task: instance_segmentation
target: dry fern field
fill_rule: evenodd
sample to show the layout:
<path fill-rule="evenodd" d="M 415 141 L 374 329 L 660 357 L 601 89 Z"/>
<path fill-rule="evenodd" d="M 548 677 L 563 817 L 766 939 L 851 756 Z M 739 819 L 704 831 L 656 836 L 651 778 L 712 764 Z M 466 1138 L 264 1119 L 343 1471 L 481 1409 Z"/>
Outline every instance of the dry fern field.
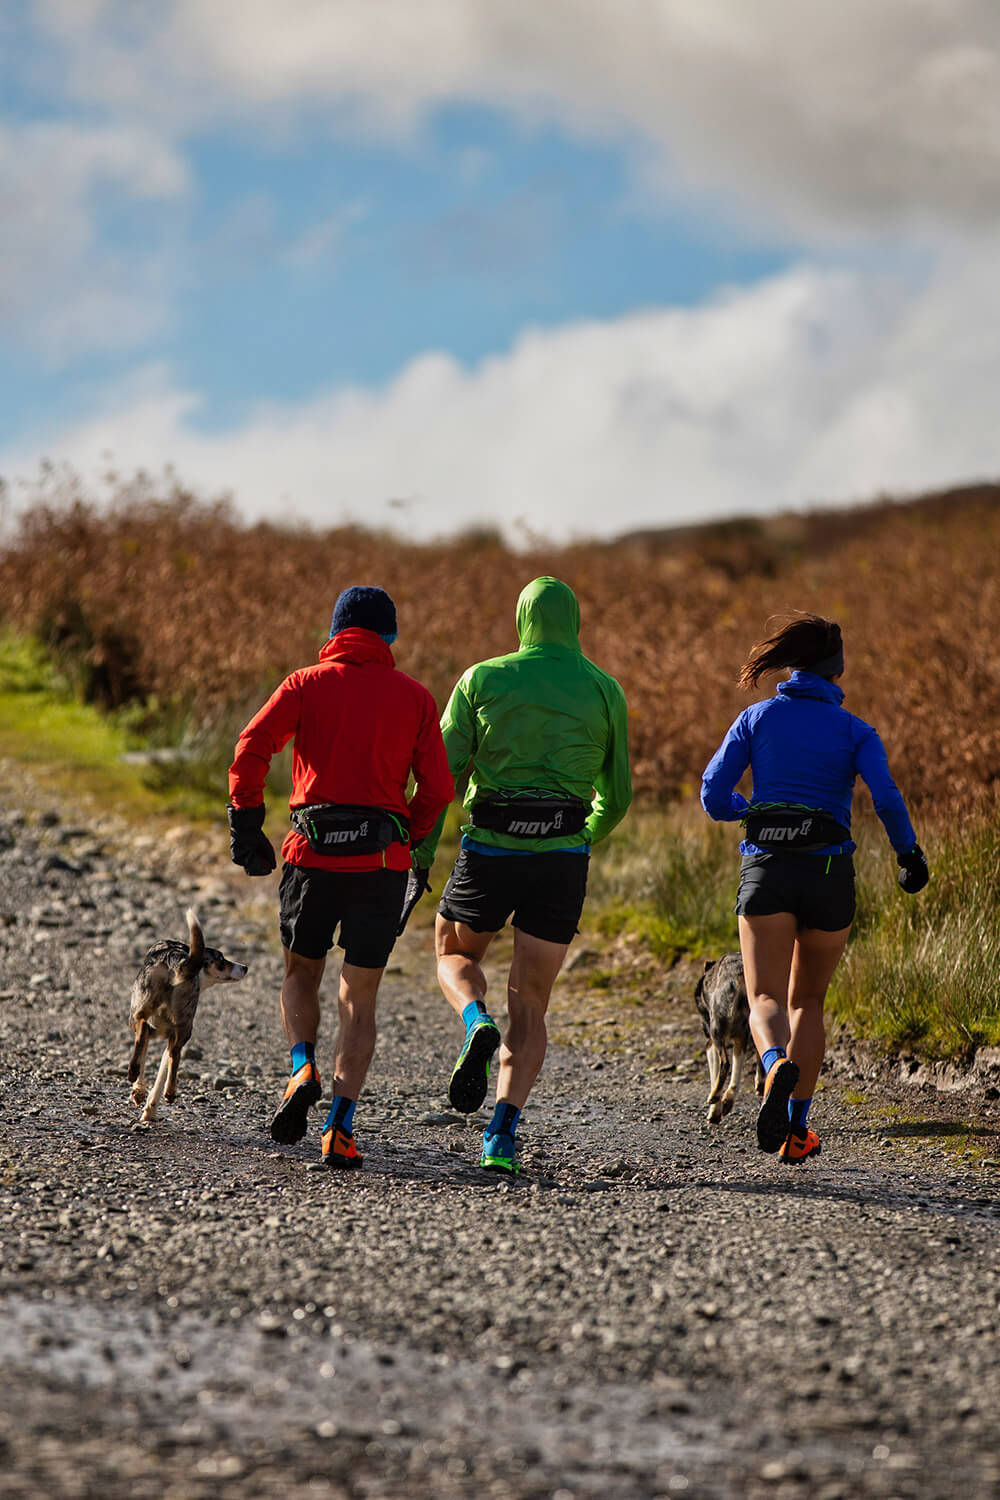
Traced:
<path fill-rule="evenodd" d="M 80 696 L 108 708 L 143 702 L 180 723 L 229 731 L 291 669 L 316 658 L 338 590 L 356 581 L 382 584 L 397 600 L 400 622 L 397 664 L 426 683 L 442 705 L 459 673 L 473 661 L 515 648 L 514 605 L 521 586 L 539 573 L 554 573 L 580 596 L 584 650 L 620 680 L 628 696 L 636 790 L 645 802 L 666 803 L 693 793 L 707 758 L 744 701 L 733 685 L 746 648 L 775 613 L 802 608 L 839 619 L 846 639 L 848 707 L 879 728 L 910 804 L 939 814 L 988 803 L 1000 783 L 1000 486 L 982 486 L 900 503 L 634 535 L 617 541 L 512 552 L 490 533 L 474 533 L 428 546 L 354 528 L 322 530 L 242 523 L 227 503 L 205 503 L 177 490 L 160 494 L 137 480 L 102 507 L 48 490 L 9 524 L 0 547 L 0 616 L 7 629 L 39 638 L 74 682 Z"/>

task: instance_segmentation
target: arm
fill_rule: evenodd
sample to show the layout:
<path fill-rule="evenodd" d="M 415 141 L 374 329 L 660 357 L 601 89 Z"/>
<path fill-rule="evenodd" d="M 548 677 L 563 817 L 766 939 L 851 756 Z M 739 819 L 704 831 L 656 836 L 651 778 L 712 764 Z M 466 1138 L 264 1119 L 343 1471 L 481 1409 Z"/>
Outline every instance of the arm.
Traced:
<path fill-rule="evenodd" d="M 712 757 L 703 775 L 701 794 L 701 803 L 707 814 L 715 821 L 737 821 L 743 817 L 749 805 L 746 799 L 734 789 L 750 763 L 750 732 L 744 713 L 731 726 L 719 748 Z"/>
<path fill-rule="evenodd" d="M 625 697 L 619 685 L 614 683 L 615 690 L 609 702 L 609 737 L 604 761 L 595 781 L 595 793 L 590 814 L 584 828 L 591 846 L 606 837 L 625 815 L 632 800 L 632 788 L 629 755 L 627 709 Z"/>
<path fill-rule="evenodd" d="M 277 866 L 274 850 L 263 830 L 265 814 L 264 788 L 271 760 L 293 734 L 298 721 L 298 692 L 291 685 L 293 679 L 286 679 L 240 734 L 229 774 L 230 801 L 228 815 L 232 859 L 251 876 L 268 875 Z"/>
<path fill-rule="evenodd" d="M 229 774 L 230 802 L 237 808 L 257 807 L 263 803 L 265 784 L 271 761 L 294 734 L 298 724 L 300 708 L 300 693 L 294 673 L 278 687 L 267 702 L 249 722 L 239 736 Z"/>
<path fill-rule="evenodd" d="M 416 790 L 408 805 L 408 813 L 411 830 L 411 842 L 414 846 L 425 840 L 436 821 L 443 814 L 454 795 L 455 788 L 433 700 L 428 692 L 418 738 L 413 753 L 412 768 L 417 784 Z"/>
<path fill-rule="evenodd" d="M 864 724 L 863 732 L 855 751 L 855 759 L 858 772 L 869 788 L 875 809 L 886 830 L 892 847 L 897 854 L 907 854 L 917 846 L 917 839 L 903 799 L 890 773 L 886 753 L 879 736 L 873 728 Z"/>
<path fill-rule="evenodd" d="M 474 753 L 477 743 L 475 714 L 466 689 L 467 674 L 456 684 L 442 717 L 440 727 L 444 751 L 452 778 L 457 778 L 465 771 Z M 444 807 L 433 827 L 413 853 L 414 862 L 426 871 L 432 865 L 448 808 Z"/>

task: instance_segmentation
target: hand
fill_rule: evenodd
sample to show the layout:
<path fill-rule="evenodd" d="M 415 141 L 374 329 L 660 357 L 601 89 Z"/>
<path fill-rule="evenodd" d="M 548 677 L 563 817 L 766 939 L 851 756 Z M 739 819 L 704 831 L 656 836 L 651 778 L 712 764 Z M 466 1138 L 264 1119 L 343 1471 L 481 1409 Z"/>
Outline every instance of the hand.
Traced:
<path fill-rule="evenodd" d="M 919 846 L 915 845 L 909 853 L 896 855 L 900 867 L 898 877 L 901 888 L 909 894 L 915 894 L 924 888 L 929 880 L 929 870 L 926 858 Z"/>
<path fill-rule="evenodd" d="M 251 808 L 239 808 L 229 805 L 227 810 L 230 832 L 230 848 L 233 862 L 243 867 L 248 876 L 266 876 L 275 869 L 277 861 L 273 847 L 263 831 L 265 808 L 262 804 Z"/>
<path fill-rule="evenodd" d="M 408 874 L 405 895 L 397 935 L 401 935 L 417 903 L 425 891 L 430 891 L 429 869 L 414 864 Z"/>

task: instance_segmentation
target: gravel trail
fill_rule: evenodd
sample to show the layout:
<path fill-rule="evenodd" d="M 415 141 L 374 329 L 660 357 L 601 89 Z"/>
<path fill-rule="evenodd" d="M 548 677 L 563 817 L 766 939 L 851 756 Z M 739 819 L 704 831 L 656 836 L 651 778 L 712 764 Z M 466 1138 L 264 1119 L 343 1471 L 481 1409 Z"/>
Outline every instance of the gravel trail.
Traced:
<path fill-rule="evenodd" d="M 449 1111 L 445 1089 L 462 1030 L 435 987 L 427 912 L 395 951 L 379 1002 L 380 1041 L 356 1122 L 363 1172 L 335 1177 L 319 1168 L 319 1120 L 300 1146 L 276 1149 L 266 1126 L 288 1073 L 277 1003 L 276 881 L 249 882 L 185 829 L 145 840 L 99 817 L 72 822 L 14 766 L 0 764 L 0 1497 L 325 1497 L 329 1500 L 620 1500 L 900 1497 L 985 1497 L 1000 1494 L 1000 1252 L 1000 1059 L 986 1054 L 970 1075 L 886 1066 L 842 1042 L 832 1052 L 814 1112 L 824 1155 L 794 1169 L 756 1152 L 750 1082 L 721 1128 L 703 1123 L 707 1083 L 689 968 L 629 978 L 627 943 L 614 982 L 595 977 L 585 938 L 553 1001 L 551 1052 L 520 1129 L 526 1173 L 512 1184 L 475 1166 L 484 1113 L 468 1122 Z M 204 995 L 175 1104 L 142 1130 L 126 1084 L 128 988 L 144 950 L 160 937 L 185 937 L 183 909 L 194 901 L 209 943 L 251 967 L 246 981 Z M 326 1030 L 318 1053 L 325 1082 L 333 1033 Z"/>

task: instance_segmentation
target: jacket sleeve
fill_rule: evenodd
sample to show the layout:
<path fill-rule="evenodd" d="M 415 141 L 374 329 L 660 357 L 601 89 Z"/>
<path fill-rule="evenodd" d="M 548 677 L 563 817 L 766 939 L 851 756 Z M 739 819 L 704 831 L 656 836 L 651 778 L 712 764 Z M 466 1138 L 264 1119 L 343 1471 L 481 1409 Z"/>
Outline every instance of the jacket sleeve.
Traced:
<path fill-rule="evenodd" d="M 459 680 L 452 692 L 441 719 L 440 730 L 448 768 L 452 778 L 452 797 L 454 794 L 454 780 L 465 772 L 474 754 L 477 742 L 475 713 L 468 695 L 467 676 Z M 426 870 L 433 864 L 445 819 L 447 804 L 441 811 L 434 826 L 413 853 L 414 862 Z"/>
<path fill-rule="evenodd" d="M 595 780 L 595 793 L 590 814 L 584 829 L 592 846 L 605 838 L 624 817 L 632 801 L 632 787 L 629 754 L 627 708 L 624 693 L 618 682 L 614 682 L 609 702 L 609 737 L 603 764 Z"/>
<path fill-rule="evenodd" d="M 427 837 L 432 826 L 452 800 L 455 790 L 433 698 L 427 693 L 421 725 L 412 760 L 412 771 L 417 784 L 415 792 L 408 805 L 412 844 L 417 845 Z"/>
<path fill-rule="evenodd" d="M 892 847 L 896 853 L 908 853 L 917 845 L 917 839 L 903 799 L 891 775 L 885 750 L 876 729 L 858 722 L 862 733 L 855 752 L 855 761 L 858 772 L 869 788 L 875 809 L 886 830 Z"/>
<path fill-rule="evenodd" d="M 299 721 L 301 695 L 296 675 L 292 674 L 275 691 L 267 702 L 249 722 L 238 737 L 233 761 L 229 769 L 229 791 L 231 804 L 240 808 L 259 806 L 263 802 L 266 779 L 272 759 L 294 735 Z"/>
<path fill-rule="evenodd" d="M 734 789 L 749 765 L 751 745 L 749 727 L 745 714 L 741 714 L 730 728 L 722 743 L 711 759 L 703 775 L 701 791 L 701 803 L 708 816 L 717 821 L 737 821 L 743 817 L 749 805 L 745 797 Z"/>

